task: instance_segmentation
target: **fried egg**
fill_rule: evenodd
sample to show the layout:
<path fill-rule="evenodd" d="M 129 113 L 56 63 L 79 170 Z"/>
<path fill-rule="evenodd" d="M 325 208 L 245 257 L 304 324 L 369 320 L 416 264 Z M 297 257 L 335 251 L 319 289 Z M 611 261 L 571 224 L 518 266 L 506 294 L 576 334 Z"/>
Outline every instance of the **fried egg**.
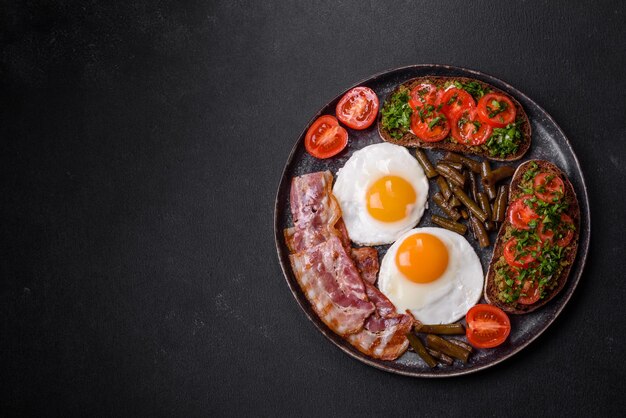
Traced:
<path fill-rule="evenodd" d="M 417 320 L 428 324 L 445 324 L 455 322 L 464 316 L 470 308 L 478 302 L 482 294 L 484 276 L 479 258 L 467 240 L 463 236 L 445 229 L 428 227 L 413 229 L 405 233 L 389 248 L 382 261 L 378 281 L 379 288 L 396 307 L 398 312 L 410 311 Z"/>
<path fill-rule="evenodd" d="M 363 245 L 376 245 L 392 243 L 401 235 L 415 226 L 421 218 L 425 210 L 428 194 L 428 181 L 422 168 L 405 147 L 387 143 L 380 143 L 365 147 L 355 152 L 338 172 L 333 192 L 342 210 L 342 215 L 349 235 L 354 242 Z"/>

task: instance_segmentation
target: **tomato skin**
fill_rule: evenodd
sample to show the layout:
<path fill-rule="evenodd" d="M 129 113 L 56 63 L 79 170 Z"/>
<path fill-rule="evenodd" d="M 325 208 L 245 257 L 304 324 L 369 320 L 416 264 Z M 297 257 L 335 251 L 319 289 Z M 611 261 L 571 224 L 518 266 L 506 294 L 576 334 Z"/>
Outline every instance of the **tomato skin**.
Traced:
<path fill-rule="evenodd" d="M 505 95 L 498 93 L 488 93 L 480 99 L 477 106 L 478 116 L 482 122 L 496 128 L 502 128 L 515 121 L 516 114 L 516 110 L 514 105 L 510 98 Z M 501 104 L 505 103 L 506 109 L 492 117 L 488 116 L 493 112 L 492 103 L 495 101 Z"/>
<path fill-rule="evenodd" d="M 564 181 L 558 176 L 545 173 L 541 173 L 536 175 L 533 182 L 534 192 L 537 197 L 538 198 L 545 202 L 551 203 L 560 200 L 564 193 Z"/>
<path fill-rule="evenodd" d="M 572 240 L 574 235 L 574 231 L 571 227 L 573 224 L 573 220 L 569 215 L 565 214 L 561 214 L 560 221 L 561 219 L 561 224 L 557 227 L 557 231 L 561 237 L 556 241 L 556 245 L 560 247 L 566 247 Z M 543 222 L 540 222 L 537 227 L 537 233 L 539 237 L 542 242 L 548 242 L 552 243 L 554 240 L 555 231 L 551 229 L 544 228 Z"/>
<path fill-rule="evenodd" d="M 430 116 L 425 116 L 422 121 L 418 112 L 414 112 L 411 118 L 411 128 L 413 132 L 417 137 L 426 142 L 437 142 L 445 139 L 450 131 L 450 127 L 448 122 L 444 115 L 440 112 L 432 111 Z M 443 118 L 431 129 L 428 125 L 437 117 Z"/>
<path fill-rule="evenodd" d="M 538 245 L 529 246 L 523 250 L 528 253 L 522 256 L 519 256 L 516 249 L 517 244 L 517 240 L 515 238 L 511 238 L 505 245 L 503 251 L 503 255 L 507 263 L 512 267 L 525 268 L 529 266 L 535 262 L 536 258 L 531 252 L 538 252 L 540 249 Z"/>
<path fill-rule="evenodd" d="M 336 107 L 336 116 L 342 123 L 355 130 L 362 130 L 371 126 L 377 117 L 379 106 L 379 100 L 375 92 L 369 88 L 361 86 L 354 88 L 349 91 L 341 98 Z"/>
<path fill-rule="evenodd" d="M 533 195 L 525 195 L 512 202 L 509 207 L 508 218 L 513 227 L 523 230 L 529 230 L 530 228 L 529 221 L 539 218 L 539 217 L 532 207 L 529 207 L 525 202 L 525 200 L 532 199 Z"/>
<path fill-rule="evenodd" d="M 457 116 L 470 109 L 476 108 L 476 103 L 473 97 L 465 90 L 453 87 L 446 90 L 443 94 L 441 101 L 442 106 L 441 111 L 451 120 L 456 119 Z"/>
<path fill-rule="evenodd" d="M 430 83 L 422 83 L 410 90 L 409 99 L 409 106 L 413 109 L 417 109 L 418 107 L 422 107 L 427 104 L 429 104 L 436 107 L 439 103 L 440 97 L 440 90 L 438 90 L 436 86 Z"/>
<path fill-rule="evenodd" d="M 305 148 L 309 154 L 316 158 L 322 159 L 329 158 L 339 153 L 347 146 L 348 134 L 346 130 L 340 126 L 336 118 L 330 115 L 323 115 L 312 123 L 305 136 Z"/>
<path fill-rule="evenodd" d="M 510 321 L 506 313 L 496 306 L 485 304 L 477 304 L 470 309 L 466 315 L 466 321 L 467 325 L 466 332 L 466 336 L 470 344 L 477 348 L 492 348 L 502 344 L 506 340 L 510 333 L 511 327 Z"/>
<path fill-rule="evenodd" d="M 522 288 L 521 293 L 526 296 L 522 296 L 521 294 L 517 301 L 517 302 L 525 305 L 529 305 L 535 303 L 540 299 L 541 295 L 541 288 L 538 282 L 534 281 L 526 280 Z"/>
<path fill-rule="evenodd" d="M 451 134 L 459 143 L 471 146 L 475 146 L 483 144 L 491 136 L 492 128 L 490 125 L 480 122 L 477 117 L 476 113 L 476 109 L 467 109 L 455 117 L 451 122 Z M 481 125 L 477 128 L 475 124 Z"/>

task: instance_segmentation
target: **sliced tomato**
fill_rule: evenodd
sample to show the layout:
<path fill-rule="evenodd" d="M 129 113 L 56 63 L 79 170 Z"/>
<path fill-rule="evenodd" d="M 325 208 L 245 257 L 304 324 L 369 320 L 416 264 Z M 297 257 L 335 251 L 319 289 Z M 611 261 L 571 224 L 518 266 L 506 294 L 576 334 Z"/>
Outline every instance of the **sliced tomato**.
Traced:
<path fill-rule="evenodd" d="M 336 115 L 340 122 L 355 130 L 362 130 L 367 128 L 372 125 L 377 116 L 379 107 L 379 99 L 374 91 L 367 87 L 356 87 L 347 92 L 340 100 L 336 107 Z"/>
<path fill-rule="evenodd" d="M 526 201 L 534 197 L 531 195 L 524 195 L 513 202 L 509 207 L 508 218 L 513 227 L 524 230 L 530 229 L 529 221 L 539 218 L 539 215 L 534 210 L 534 209 L 527 204 Z"/>
<path fill-rule="evenodd" d="M 437 142 L 442 140 L 447 137 L 447 136 L 450 131 L 450 127 L 447 119 L 443 113 L 435 111 L 421 113 L 427 113 L 423 116 L 418 112 L 414 112 L 411 117 L 411 129 L 416 136 L 426 142 Z"/>
<path fill-rule="evenodd" d="M 553 174 L 541 173 L 535 176 L 533 184 L 534 188 L 534 192 L 537 197 L 545 202 L 549 202 L 551 203 L 560 200 L 564 193 L 564 181 L 558 176 Z"/>
<path fill-rule="evenodd" d="M 516 113 L 516 109 L 510 98 L 503 94 L 497 93 L 488 93 L 479 100 L 477 107 L 480 120 L 493 127 L 499 128 L 504 127 L 515 121 Z"/>
<path fill-rule="evenodd" d="M 346 147 L 348 139 L 348 133 L 343 127 L 339 126 L 339 123 L 335 117 L 329 115 L 325 115 L 318 118 L 311 126 L 308 130 L 305 137 L 305 147 L 308 153 L 317 158 L 322 159 L 331 157 L 339 153 Z"/>
<path fill-rule="evenodd" d="M 424 106 L 429 104 L 435 107 L 439 104 L 440 92 L 434 84 L 428 83 L 421 83 L 415 87 L 410 91 L 409 98 L 409 106 L 413 109 Z"/>
<path fill-rule="evenodd" d="M 467 328 L 466 329 L 466 336 L 470 344 L 477 348 L 493 348 L 503 343 L 507 338 L 510 333 L 511 327 L 510 320 L 504 311 L 492 305 L 482 304 L 477 304 L 470 309 L 466 315 Z"/>
<path fill-rule="evenodd" d="M 515 238 L 511 238 L 505 245 L 503 251 L 503 256 L 508 264 L 513 267 L 526 268 L 536 261 L 537 258 L 535 254 L 540 251 L 539 245 L 535 244 L 535 245 L 525 247 L 521 253 L 518 253 L 517 248 L 517 241 Z"/>
<path fill-rule="evenodd" d="M 465 90 L 453 87 L 446 90 L 443 94 L 441 101 L 442 106 L 441 111 L 450 119 L 455 119 L 459 115 L 465 111 L 476 107 L 476 103 L 473 97 Z"/>
<path fill-rule="evenodd" d="M 522 304 L 527 305 L 533 304 L 539 300 L 541 295 L 541 288 L 536 280 L 532 281 L 530 280 L 526 280 L 523 285 L 520 296 L 517 301 Z"/>
<path fill-rule="evenodd" d="M 568 214 L 561 214 L 559 225 L 556 228 L 556 238 L 557 236 L 556 244 L 560 247 L 565 247 L 570 243 L 573 238 L 574 234 L 573 220 Z M 537 227 L 537 234 L 542 242 L 554 242 L 555 230 L 550 225 L 546 225 L 542 222 L 540 222 Z"/>
<path fill-rule="evenodd" d="M 451 134 L 459 143 L 471 146 L 475 146 L 483 144 L 491 135 L 492 131 L 492 127 L 487 124 L 481 122 L 476 115 L 476 109 L 466 109 L 455 117 L 451 122 Z"/>

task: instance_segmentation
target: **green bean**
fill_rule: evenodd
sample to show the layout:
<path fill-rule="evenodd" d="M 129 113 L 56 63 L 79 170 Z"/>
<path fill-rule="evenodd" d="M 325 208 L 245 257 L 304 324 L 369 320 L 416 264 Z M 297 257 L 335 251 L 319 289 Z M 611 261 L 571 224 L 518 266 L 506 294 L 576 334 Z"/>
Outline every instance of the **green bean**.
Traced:
<path fill-rule="evenodd" d="M 492 217 L 491 205 L 490 204 L 487 195 L 483 192 L 478 192 L 478 202 L 481 208 L 487 215 L 487 220 L 484 224 L 487 231 L 495 230 L 495 224 L 491 221 Z"/>
<path fill-rule="evenodd" d="M 464 164 L 450 161 L 440 161 L 440 164 L 446 165 L 451 167 L 460 172 L 463 170 L 463 165 Z"/>
<path fill-rule="evenodd" d="M 466 226 L 462 224 L 446 218 L 436 215 L 432 215 L 431 218 L 432 222 L 437 225 L 457 233 L 461 235 L 465 234 L 467 230 Z"/>
<path fill-rule="evenodd" d="M 495 187 L 496 183 L 506 178 L 510 177 L 514 174 L 515 170 L 512 166 L 502 166 L 492 171 L 482 178 L 482 182 L 485 187 Z"/>
<path fill-rule="evenodd" d="M 463 176 L 460 172 L 453 168 L 444 164 L 437 164 L 436 168 L 437 172 L 453 183 L 461 187 L 465 186 L 464 185 L 464 180 Z"/>
<path fill-rule="evenodd" d="M 416 152 L 416 157 L 418 161 L 424 170 L 426 175 L 429 179 L 437 176 L 438 174 L 432 164 L 429 160 L 425 153 L 422 149 L 417 148 L 415 152 Z"/>
<path fill-rule="evenodd" d="M 469 181 L 469 197 L 476 201 L 477 199 L 478 189 L 478 185 L 475 174 L 472 172 L 470 172 L 468 177 Z"/>
<path fill-rule="evenodd" d="M 426 348 L 426 351 L 434 358 L 435 358 L 440 361 L 440 362 L 449 366 L 453 364 L 454 363 L 454 359 L 438 351 L 434 350 L 430 348 Z"/>
<path fill-rule="evenodd" d="M 469 197 L 460 187 L 455 187 L 451 189 L 453 193 L 465 206 L 471 212 L 482 222 L 486 221 L 487 216 L 483 210 L 478 206 L 476 202 Z"/>
<path fill-rule="evenodd" d="M 481 165 L 481 181 L 489 198 L 490 201 L 495 199 L 496 195 L 496 189 L 494 185 L 485 185 L 484 181 L 483 181 L 485 177 L 489 176 L 492 171 L 488 160 L 484 160 Z"/>
<path fill-rule="evenodd" d="M 508 201 L 509 187 L 506 185 L 500 185 L 498 189 L 497 199 L 496 199 L 493 219 L 499 223 L 505 221 Z"/>
<path fill-rule="evenodd" d="M 473 347 L 465 342 L 464 341 L 452 338 L 448 340 L 448 341 L 461 347 L 465 349 L 471 353 L 473 352 Z"/>
<path fill-rule="evenodd" d="M 470 222 L 477 240 L 481 248 L 484 248 L 490 245 L 490 243 L 488 235 L 484 225 L 478 218 L 474 216 L 475 217 L 470 217 Z"/>
<path fill-rule="evenodd" d="M 445 199 L 448 200 L 452 194 L 451 190 L 447 182 L 443 177 L 439 176 L 436 181 L 439 188 Z"/>
<path fill-rule="evenodd" d="M 462 159 L 463 157 L 459 154 L 450 151 L 446 153 L 442 159 L 442 161 L 458 163 L 462 163 Z"/>
<path fill-rule="evenodd" d="M 470 158 L 463 156 L 462 155 L 461 159 L 464 166 L 473 172 L 479 174 L 481 170 L 481 166 L 480 163 Z"/>
<path fill-rule="evenodd" d="M 454 208 L 450 206 L 448 202 L 444 199 L 443 195 L 439 192 L 438 192 L 433 195 L 433 201 L 451 218 L 456 222 L 461 217 L 460 213 Z"/>
<path fill-rule="evenodd" d="M 415 335 L 411 333 L 405 334 L 408 339 L 410 344 L 418 355 L 424 360 L 429 367 L 434 367 L 438 364 L 433 357 L 427 352 L 421 340 Z"/>
<path fill-rule="evenodd" d="M 429 325 L 423 324 L 416 330 L 422 333 L 444 335 L 465 335 L 465 329 L 461 323 L 454 323 L 450 324 L 441 324 Z"/>
<path fill-rule="evenodd" d="M 470 352 L 461 347 L 433 334 L 429 334 L 426 338 L 426 345 L 430 348 L 440 352 L 449 356 L 460 360 L 464 363 L 467 363 Z"/>
<path fill-rule="evenodd" d="M 449 201 L 450 206 L 454 208 L 461 206 L 461 203 L 456 196 L 452 196 L 452 197 Z"/>

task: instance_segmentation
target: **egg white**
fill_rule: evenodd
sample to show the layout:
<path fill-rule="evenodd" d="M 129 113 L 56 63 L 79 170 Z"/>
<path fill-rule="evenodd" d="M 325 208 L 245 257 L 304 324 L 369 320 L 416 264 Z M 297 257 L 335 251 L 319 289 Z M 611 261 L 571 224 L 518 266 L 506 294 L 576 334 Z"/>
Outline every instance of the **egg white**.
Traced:
<path fill-rule="evenodd" d="M 342 215 L 351 240 L 361 245 L 375 245 L 388 244 L 393 242 L 404 233 L 414 227 L 422 217 L 427 203 L 429 184 L 423 170 L 417 161 L 405 147 L 387 143 L 380 143 L 365 147 L 355 152 L 338 172 L 333 192 L 342 210 Z M 369 214 L 367 208 L 366 193 L 373 183 L 382 177 L 392 175 L 401 177 L 411 184 L 417 195 L 415 204 L 411 206 L 406 217 L 396 222 L 382 222 L 375 219 Z"/>
<path fill-rule="evenodd" d="M 391 301 L 396 307 L 398 312 L 404 312 L 408 309 L 414 317 L 423 323 L 432 324 L 445 324 L 454 322 L 464 317 L 468 310 L 480 300 L 482 293 L 484 277 L 482 267 L 478 256 L 465 238 L 457 233 L 441 228 L 426 227 L 412 229 L 401 236 L 388 250 L 381 263 L 378 284 L 379 288 Z M 416 283 L 409 280 L 396 267 L 396 253 L 404 239 L 416 233 L 428 233 L 437 237 L 443 242 L 448 251 L 448 265 L 446 270 L 439 279 L 429 283 Z"/>

